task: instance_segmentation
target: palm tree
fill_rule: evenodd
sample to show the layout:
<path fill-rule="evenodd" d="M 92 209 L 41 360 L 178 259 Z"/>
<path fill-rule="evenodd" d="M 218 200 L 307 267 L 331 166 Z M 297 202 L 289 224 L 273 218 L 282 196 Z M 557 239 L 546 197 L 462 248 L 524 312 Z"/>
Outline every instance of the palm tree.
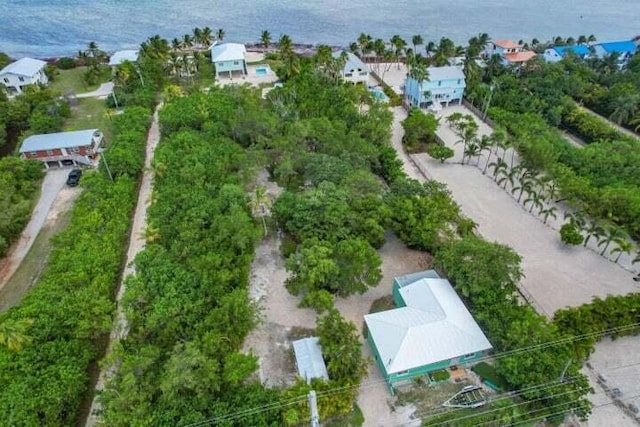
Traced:
<path fill-rule="evenodd" d="M 603 248 L 599 255 L 603 256 L 612 242 L 616 242 L 627 239 L 627 237 L 623 231 L 619 227 L 611 225 L 611 226 L 606 227 L 604 236 L 602 238 L 598 243 L 598 247 L 603 246 Z"/>
<path fill-rule="evenodd" d="M 546 208 L 541 209 L 539 213 L 543 218 L 543 222 L 546 226 L 549 217 L 554 217 L 552 218 L 557 219 L 557 213 L 556 215 L 557 208 L 554 206 L 549 206 Z"/>
<path fill-rule="evenodd" d="M 260 41 L 262 45 L 265 49 L 268 49 L 272 41 L 271 35 L 269 31 L 267 30 L 263 30 L 261 34 Z"/>
<path fill-rule="evenodd" d="M 432 54 L 436 52 L 436 46 L 435 42 L 431 41 L 430 41 L 425 45 L 425 49 L 426 55 L 429 59 L 430 58 L 432 57 Z"/>
<path fill-rule="evenodd" d="M 411 67 L 410 74 L 411 78 L 416 81 L 417 87 L 418 96 L 417 103 L 418 108 L 421 108 L 423 90 L 422 86 L 424 82 L 429 80 L 429 73 L 427 68 L 424 63 L 420 62 L 421 63 L 416 63 Z"/>
<path fill-rule="evenodd" d="M 611 103 L 611 107 L 613 107 L 613 111 L 609 118 L 619 125 L 629 122 L 636 114 L 640 105 L 640 95 L 636 93 L 628 93 L 618 98 Z"/>
<path fill-rule="evenodd" d="M 357 39 L 357 44 L 358 44 L 361 55 L 361 56 L 365 61 L 367 54 L 371 51 L 372 45 L 372 40 L 371 36 L 364 33 L 361 33 Z"/>
<path fill-rule="evenodd" d="M 202 29 L 201 38 L 201 42 L 204 46 L 208 48 L 211 45 L 213 37 L 212 30 L 210 27 L 205 27 Z"/>
<path fill-rule="evenodd" d="M 611 254 L 619 253 L 614 262 L 617 264 L 622 254 L 625 253 L 629 254 L 635 249 L 635 245 L 630 241 L 626 239 L 620 239 L 616 241 L 617 247 L 611 250 Z"/>
<path fill-rule="evenodd" d="M 539 191 L 538 193 L 532 189 L 529 193 L 527 198 L 524 200 L 523 204 L 526 208 L 527 203 L 531 203 L 530 210 L 529 208 L 529 213 L 532 213 L 534 207 L 536 207 L 541 211 L 544 207 L 543 202 L 543 198 Z"/>
<path fill-rule="evenodd" d="M 417 52 L 417 46 L 423 45 L 424 43 L 423 37 L 421 35 L 417 34 L 412 37 L 412 41 L 413 47 L 414 52 Z"/>
<path fill-rule="evenodd" d="M 481 155 L 483 151 L 488 151 L 488 155 L 482 172 L 484 176 L 485 175 L 490 161 L 492 152 L 494 148 L 495 143 L 492 136 L 486 135 L 482 135 L 478 141 L 479 149 Z"/>
<path fill-rule="evenodd" d="M 397 66 L 399 70 L 400 67 L 400 60 L 404 53 L 405 49 L 407 45 L 406 41 L 398 35 L 391 36 L 390 42 L 394 49 L 394 54 L 397 61 Z"/>
<path fill-rule="evenodd" d="M 494 182 L 497 182 L 499 186 L 502 182 L 498 183 L 498 177 L 501 176 L 506 176 L 507 174 L 508 165 L 500 158 L 496 158 L 496 160 L 488 165 L 492 168 L 492 174 Z"/>
<path fill-rule="evenodd" d="M 190 34 L 184 34 L 183 38 L 182 39 L 182 46 L 184 49 L 188 49 L 192 47 L 193 45 L 193 39 Z"/>
<path fill-rule="evenodd" d="M 178 51 L 180 50 L 182 45 L 182 41 L 180 39 L 176 38 L 173 38 L 171 42 L 171 46 L 172 50 L 177 52 Z"/>
<path fill-rule="evenodd" d="M 290 56 L 293 52 L 293 44 L 292 40 L 289 35 L 283 34 L 278 42 L 278 47 L 281 55 L 284 56 Z"/>
<path fill-rule="evenodd" d="M 222 41 L 226 35 L 224 30 L 221 28 L 219 28 L 216 32 L 216 38 L 218 41 Z"/>
<path fill-rule="evenodd" d="M 586 247 L 591 237 L 595 237 L 597 240 L 605 234 L 605 230 L 598 221 L 592 221 L 587 226 L 583 222 L 584 231 L 587 235 L 583 243 L 583 246 Z"/>
<path fill-rule="evenodd" d="M 587 42 L 587 37 L 584 35 L 580 35 L 577 40 L 577 43 L 581 45 L 586 44 Z"/>
<path fill-rule="evenodd" d="M 479 161 L 479 157 L 481 153 L 480 146 L 478 143 L 478 138 L 473 138 L 466 144 L 465 149 L 463 155 L 463 159 L 466 154 L 467 160 L 467 164 L 470 164 L 472 157 L 477 157 L 478 159 L 477 165 Z"/>
<path fill-rule="evenodd" d="M 202 40 L 202 30 L 198 27 L 197 27 L 192 30 L 194 43 L 195 43 L 196 48 L 199 48 L 201 46 Z"/>
<path fill-rule="evenodd" d="M 0 320 L 0 346 L 6 347 L 10 351 L 14 352 L 20 350 L 32 340 L 27 334 L 29 327 L 34 323 L 32 319 L 23 319 L 17 320 L 9 319 Z"/>
<path fill-rule="evenodd" d="M 592 43 L 598 40 L 596 39 L 595 35 L 591 34 L 590 36 L 589 34 L 588 41 L 590 43 Z"/>

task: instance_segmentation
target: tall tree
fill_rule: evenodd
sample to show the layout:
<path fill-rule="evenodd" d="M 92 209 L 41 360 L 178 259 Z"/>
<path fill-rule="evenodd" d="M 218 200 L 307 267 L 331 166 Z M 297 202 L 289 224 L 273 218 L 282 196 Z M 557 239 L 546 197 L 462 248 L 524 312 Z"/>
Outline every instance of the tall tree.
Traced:
<path fill-rule="evenodd" d="M 216 31 L 216 38 L 217 40 L 222 41 L 225 37 L 226 33 L 225 33 L 224 29 L 220 28 Z"/>
<path fill-rule="evenodd" d="M 417 34 L 412 37 L 413 51 L 416 52 L 418 47 L 424 44 L 424 41 L 422 36 L 418 34 Z"/>
<path fill-rule="evenodd" d="M 269 48 L 270 45 L 272 41 L 271 35 L 269 31 L 267 30 L 263 30 L 261 34 L 260 41 L 262 45 L 265 49 Z"/>

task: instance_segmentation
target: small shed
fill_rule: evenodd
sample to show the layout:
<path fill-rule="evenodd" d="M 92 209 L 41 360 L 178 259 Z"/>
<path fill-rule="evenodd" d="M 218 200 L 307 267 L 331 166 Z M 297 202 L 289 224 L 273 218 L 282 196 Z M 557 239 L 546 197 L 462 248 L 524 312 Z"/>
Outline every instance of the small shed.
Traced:
<path fill-rule="evenodd" d="M 297 368 L 300 376 L 310 383 L 312 379 L 321 378 L 319 379 L 329 380 L 327 369 L 322 354 L 322 350 L 318 337 L 309 337 L 292 342 L 293 345 Z"/>

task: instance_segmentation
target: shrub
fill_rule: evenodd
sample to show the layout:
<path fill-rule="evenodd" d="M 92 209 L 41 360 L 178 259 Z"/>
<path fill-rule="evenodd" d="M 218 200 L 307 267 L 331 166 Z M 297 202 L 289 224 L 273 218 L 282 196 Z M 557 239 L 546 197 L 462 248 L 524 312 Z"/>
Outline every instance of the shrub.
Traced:
<path fill-rule="evenodd" d="M 439 160 L 442 164 L 448 159 L 454 157 L 454 150 L 441 144 L 431 144 L 427 149 L 427 153 L 433 158 Z"/>
<path fill-rule="evenodd" d="M 431 379 L 436 382 L 447 381 L 450 377 L 450 373 L 446 370 L 441 370 L 430 373 L 430 375 Z"/>
<path fill-rule="evenodd" d="M 55 64 L 56 67 L 61 70 L 66 70 L 75 68 L 77 65 L 75 59 L 68 57 L 61 57 Z"/>
<path fill-rule="evenodd" d="M 575 223 L 570 222 L 565 224 L 561 227 L 560 232 L 561 239 L 565 244 L 574 246 L 582 244 L 584 240 L 583 236 Z"/>

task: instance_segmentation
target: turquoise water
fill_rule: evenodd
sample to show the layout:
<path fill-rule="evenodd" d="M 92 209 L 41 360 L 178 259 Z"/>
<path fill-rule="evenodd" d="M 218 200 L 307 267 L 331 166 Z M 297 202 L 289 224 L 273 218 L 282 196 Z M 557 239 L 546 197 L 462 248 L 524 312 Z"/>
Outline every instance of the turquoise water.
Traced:
<path fill-rule="evenodd" d="M 375 89 L 371 91 L 374 98 L 381 101 L 387 101 L 388 99 L 387 97 L 382 90 L 378 89 Z"/>
<path fill-rule="evenodd" d="M 268 69 L 264 67 L 260 67 L 262 68 L 256 68 L 255 73 L 259 76 L 264 76 L 268 74 Z"/>
<path fill-rule="evenodd" d="M 362 32 L 386 39 L 397 33 L 409 40 L 413 34 L 420 34 L 426 39 L 437 40 L 444 35 L 459 43 L 480 32 L 487 32 L 497 38 L 548 39 L 557 35 L 565 36 L 595 33 L 600 40 L 627 38 L 640 33 L 640 0 L 564 0 L 542 0 L 525 2 L 520 0 L 349 0 L 219 0 L 213 1 L 197 0 L 0 0 L 0 50 L 16 56 L 28 55 L 42 57 L 72 54 L 85 47 L 89 41 L 96 41 L 105 50 L 137 47 L 141 41 L 156 33 L 170 39 L 191 32 L 194 27 L 224 28 L 228 41 L 257 42 L 263 29 L 269 30 L 274 40 L 282 34 L 289 34 L 295 42 L 346 45 Z"/>

